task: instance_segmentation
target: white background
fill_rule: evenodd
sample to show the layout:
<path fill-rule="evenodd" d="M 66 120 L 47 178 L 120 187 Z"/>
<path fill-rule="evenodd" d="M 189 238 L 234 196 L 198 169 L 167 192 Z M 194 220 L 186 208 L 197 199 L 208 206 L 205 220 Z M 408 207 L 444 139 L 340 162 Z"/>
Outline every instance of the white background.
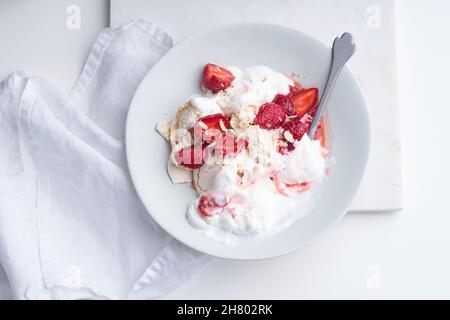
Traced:
<path fill-rule="evenodd" d="M 445 181 L 450 178 L 450 153 L 448 149 L 450 106 L 448 102 L 450 61 L 450 42 L 447 34 L 450 27 L 450 0 L 398 0 L 398 41 L 399 79 L 405 196 L 405 211 L 397 213 L 350 214 L 333 230 L 321 239 L 303 250 L 288 256 L 266 261 L 246 262 L 215 260 L 167 298 L 206 299 L 241 298 L 450 298 L 450 220 L 449 189 Z M 106 0 L 89 1 L 43 0 L 0 0 L 0 79 L 12 71 L 19 69 L 48 78 L 68 90 L 80 71 L 90 47 L 97 33 L 108 24 L 108 5 Z M 82 11 L 81 30 L 70 31 L 65 28 L 67 6 L 78 3 Z M 9 293 L 4 275 L 0 275 L 0 298 L 9 298 Z"/>

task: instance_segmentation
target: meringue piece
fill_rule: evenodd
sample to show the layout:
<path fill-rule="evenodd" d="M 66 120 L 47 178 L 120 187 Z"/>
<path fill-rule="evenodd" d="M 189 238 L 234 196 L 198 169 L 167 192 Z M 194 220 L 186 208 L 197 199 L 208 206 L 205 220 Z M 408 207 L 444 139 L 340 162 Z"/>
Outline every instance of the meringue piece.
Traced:
<path fill-rule="evenodd" d="M 167 171 L 172 183 L 177 184 L 187 183 L 191 183 L 192 181 L 192 171 L 176 166 L 173 161 L 169 157 L 167 164 Z"/>
<path fill-rule="evenodd" d="M 160 121 L 162 122 L 158 122 L 156 126 L 156 130 L 165 140 L 169 141 L 170 139 L 170 126 L 168 122 L 166 121 Z"/>
<path fill-rule="evenodd" d="M 197 97 L 193 97 L 190 101 L 191 105 L 196 109 L 197 109 L 201 116 L 202 117 L 215 114 L 222 113 L 221 109 L 216 102 L 215 99 L 207 97 L 199 96 L 195 96 Z"/>

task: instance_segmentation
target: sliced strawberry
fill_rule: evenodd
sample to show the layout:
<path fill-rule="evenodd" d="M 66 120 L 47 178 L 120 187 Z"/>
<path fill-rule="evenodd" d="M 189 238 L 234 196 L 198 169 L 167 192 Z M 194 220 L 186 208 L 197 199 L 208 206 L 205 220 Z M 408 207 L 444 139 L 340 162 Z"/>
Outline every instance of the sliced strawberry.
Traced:
<path fill-rule="evenodd" d="M 197 169 L 204 165 L 206 159 L 206 155 L 205 150 L 206 144 L 201 145 L 193 145 L 181 149 L 176 153 L 175 158 L 176 162 L 181 165 L 189 169 Z"/>
<path fill-rule="evenodd" d="M 293 96 L 292 96 L 291 100 L 296 111 L 298 117 L 301 117 L 307 113 L 313 108 L 317 106 L 319 93 L 317 88 L 312 88 L 308 89 L 304 89 L 300 91 L 301 92 L 297 94 Z"/>
<path fill-rule="evenodd" d="M 268 130 L 280 128 L 284 124 L 286 120 L 286 112 L 284 107 L 280 105 L 273 103 L 266 103 L 259 108 L 258 113 L 255 118 L 253 122 L 254 125 L 258 125 L 262 128 Z"/>
<path fill-rule="evenodd" d="M 308 131 L 310 126 L 310 122 L 303 122 L 300 118 L 296 118 L 289 121 L 283 126 L 284 131 L 285 130 L 290 132 L 295 140 L 300 141 L 303 136 Z M 288 150 L 293 150 L 294 148 L 292 141 L 288 141 Z"/>
<path fill-rule="evenodd" d="M 210 90 L 216 93 L 217 92 L 225 89 L 229 87 L 235 78 L 231 72 L 223 68 L 213 64 L 207 64 L 204 68 L 202 77 L 201 84 L 204 89 Z"/>
<path fill-rule="evenodd" d="M 288 95 L 277 94 L 273 100 L 272 102 L 279 105 L 284 107 L 285 111 L 285 112 L 288 116 L 295 115 L 296 115 L 296 111 Z"/>
<path fill-rule="evenodd" d="M 202 122 L 209 128 L 207 129 L 214 129 L 223 130 L 223 129 L 220 123 L 222 120 L 222 122 L 225 127 L 225 128 L 230 129 L 231 127 L 230 122 L 228 118 L 222 114 L 218 113 L 218 114 L 209 115 L 201 118 L 198 120 Z"/>

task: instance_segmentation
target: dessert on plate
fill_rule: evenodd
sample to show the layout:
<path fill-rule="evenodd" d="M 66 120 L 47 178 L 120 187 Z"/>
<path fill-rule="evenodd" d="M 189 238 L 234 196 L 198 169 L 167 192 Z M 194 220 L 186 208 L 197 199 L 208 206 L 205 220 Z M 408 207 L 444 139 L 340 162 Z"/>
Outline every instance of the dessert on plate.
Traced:
<path fill-rule="evenodd" d="M 200 84 L 203 94 L 194 96 L 180 106 L 171 123 L 161 122 L 157 124 L 156 130 L 170 142 L 172 150 L 167 163 L 168 174 L 174 183 L 190 183 L 199 195 L 187 207 L 187 218 L 191 225 L 201 230 L 208 236 L 219 241 L 230 244 L 243 240 L 271 235 L 288 226 L 311 211 L 321 185 L 328 175 L 333 159 L 326 147 L 325 125 L 323 118 L 313 139 L 309 138 L 307 133 L 318 104 L 319 93 L 317 88 L 304 88 L 290 77 L 264 66 L 255 66 L 244 69 L 233 67 L 224 68 L 213 64 L 207 64 L 203 69 Z"/>

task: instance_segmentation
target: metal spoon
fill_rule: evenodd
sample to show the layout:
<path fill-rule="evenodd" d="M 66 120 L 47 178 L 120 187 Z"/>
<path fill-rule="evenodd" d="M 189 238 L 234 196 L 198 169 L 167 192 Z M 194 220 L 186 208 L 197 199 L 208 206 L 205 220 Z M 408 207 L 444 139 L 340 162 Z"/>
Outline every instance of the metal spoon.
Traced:
<path fill-rule="evenodd" d="M 324 90 L 323 91 L 315 116 L 309 129 L 308 135 L 312 140 L 313 138 L 325 107 L 331 92 L 338 77 L 341 71 L 345 64 L 355 52 L 356 50 L 352 35 L 349 33 L 344 33 L 341 37 L 337 37 L 334 41 L 332 51 L 332 57 L 330 69 Z"/>

